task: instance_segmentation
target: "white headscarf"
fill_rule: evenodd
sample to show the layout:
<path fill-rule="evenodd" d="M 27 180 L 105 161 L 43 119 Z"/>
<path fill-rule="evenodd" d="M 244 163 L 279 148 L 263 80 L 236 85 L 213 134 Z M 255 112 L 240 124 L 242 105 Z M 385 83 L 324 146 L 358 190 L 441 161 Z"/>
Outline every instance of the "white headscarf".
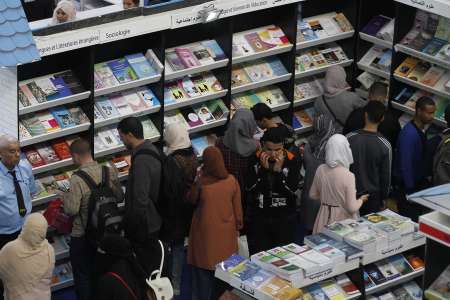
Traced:
<path fill-rule="evenodd" d="M 184 149 L 191 147 L 191 143 L 188 132 L 186 128 L 187 127 L 180 123 L 173 123 L 165 127 L 164 134 L 164 139 L 167 145 L 167 154 L 170 154 L 177 150 Z"/>
<path fill-rule="evenodd" d="M 353 158 L 351 149 L 348 141 L 346 137 L 340 134 L 334 134 L 328 141 L 326 145 L 326 156 L 325 160 L 327 165 L 331 168 L 334 168 L 340 165 L 348 169 L 353 162 Z"/>
<path fill-rule="evenodd" d="M 52 19 L 51 24 L 53 25 L 60 24 L 60 23 L 57 19 L 57 11 L 60 9 L 64 11 L 68 16 L 67 22 L 75 20 L 76 16 L 76 9 L 74 3 L 70 0 L 61 0 L 57 5 L 55 9 L 54 10 Z"/>

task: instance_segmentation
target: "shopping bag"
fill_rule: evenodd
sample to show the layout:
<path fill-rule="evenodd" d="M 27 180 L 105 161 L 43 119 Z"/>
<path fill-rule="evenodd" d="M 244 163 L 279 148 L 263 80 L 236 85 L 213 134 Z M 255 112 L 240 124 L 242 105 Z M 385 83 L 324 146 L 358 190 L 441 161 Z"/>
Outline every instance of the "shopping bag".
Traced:
<path fill-rule="evenodd" d="M 249 257 L 249 251 L 248 247 L 247 236 L 245 235 L 243 235 L 238 237 L 238 253 L 240 256 L 248 259 Z"/>
<path fill-rule="evenodd" d="M 47 221 L 49 226 L 53 228 L 57 231 L 62 234 L 68 234 L 72 232 L 73 217 L 69 216 L 63 212 L 63 203 L 61 199 L 57 199 L 50 202 L 47 208 L 43 214 Z"/>

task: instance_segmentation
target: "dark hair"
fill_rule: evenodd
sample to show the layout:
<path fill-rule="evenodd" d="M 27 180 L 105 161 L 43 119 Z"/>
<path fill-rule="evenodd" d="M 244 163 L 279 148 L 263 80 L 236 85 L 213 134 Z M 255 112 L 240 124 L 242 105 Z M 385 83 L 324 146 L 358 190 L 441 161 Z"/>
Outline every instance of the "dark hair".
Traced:
<path fill-rule="evenodd" d="M 262 142 L 270 142 L 278 144 L 279 143 L 284 143 L 285 137 L 285 130 L 280 126 L 276 127 L 275 127 L 267 129 L 261 139 Z"/>
<path fill-rule="evenodd" d="M 444 118 L 446 122 L 448 127 L 450 127 L 450 104 L 448 105 L 447 106 L 444 114 Z"/>
<path fill-rule="evenodd" d="M 377 124 L 381 122 L 384 116 L 386 109 L 383 103 L 382 103 L 378 101 L 369 101 L 364 110 L 367 114 L 368 118 L 369 121 L 373 123 L 377 123 Z"/>
<path fill-rule="evenodd" d="M 78 138 L 72 142 L 70 146 L 70 150 L 71 154 L 73 154 L 84 155 L 91 154 L 91 147 L 89 142 L 82 138 Z"/>
<path fill-rule="evenodd" d="M 423 109 L 427 106 L 435 106 L 435 102 L 430 98 L 426 96 L 423 96 L 419 98 L 416 103 L 416 112 L 417 110 L 421 110 Z"/>
<path fill-rule="evenodd" d="M 271 109 L 267 104 L 263 103 L 256 103 L 251 109 L 253 113 L 255 121 L 262 121 L 264 118 L 269 119 L 273 118 L 274 117 L 273 113 Z"/>
<path fill-rule="evenodd" d="M 142 139 L 144 138 L 143 131 L 143 127 L 141 122 L 138 118 L 134 117 L 127 117 L 119 122 L 117 129 L 121 131 L 123 134 L 127 134 L 131 133 L 134 137 L 138 139 Z"/>
<path fill-rule="evenodd" d="M 370 99 L 374 97 L 387 97 L 388 90 L 388 86 L 386 83 L 377 81 L 372 84 L 369 90 L 369 96 L 368 98 Z"/>
<path fill-rule="evenodd" d="M 140 1 L 141 0 L 132 0 L 132 2 L 137 6 L 135 7 L 139 7 Z"/>

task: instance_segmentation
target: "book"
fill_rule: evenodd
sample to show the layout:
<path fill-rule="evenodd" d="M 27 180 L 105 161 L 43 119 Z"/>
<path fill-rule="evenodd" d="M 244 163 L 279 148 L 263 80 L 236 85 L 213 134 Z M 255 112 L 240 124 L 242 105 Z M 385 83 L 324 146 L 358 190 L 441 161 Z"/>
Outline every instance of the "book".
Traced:
<path fill-rule="evenodd" d="M 441 78 L 445 73 L 445 69 L 439 68 L 441 67 L 432 66 L 426 73 L 420 81 L 420 82 L 424 84 L 432 87 L 436 85 L 436 84 Z"/>
<path fill-rule="evenodd" d="M 177 71 L 182 70 L 186 68 L 185 66 L 178 55 L 175 51 L 176 50 L 167 50 L 165 56 L 166 54 L 166 61 L 170 67 L 173 71 Z"/>
<path fill-rule="evenodd" d="M 221 99 L 218 99 L 214 100 L 207 102 L 207 106 L 209 110 L 212 114 L 216 120 L 220 120 L 226 118 L 226 117 L 228 113 L 228 109 L 227 108 Z"/>
<path fill-rule="evenodd" d="M 322 290 L 325 294 L 331 300 L 344 300 L 348 299 L 346 294 L 342 289 L 336 282 L 334 279 L 329 279 L 319 283 L 320 286 Z"/>
<path fill-rule="evenodd" d="M 439 39 L 437 38 L 433 38 L 428 45 L 424 48 L 423 48 L 422 52 L 426 53 L 426 54 L 434 56 L 439 53 L 439 52 L 448 42 L 449 41 Z"/>
<path fill-rule="evenodd" d="M 180 47 L 178 47 L 174 49 L 176 53 L 185 67 L 188 68 L 196 67 L 201 65 L 200 63 L 188 48 Z"/>
<path fill-rule="evenodd" d="M 413 269 L 406 259 L 402 254 L 398 254 L 391 257 L 387 258 L 388 262 L 396 268 L 398 272 L 404 275 L 408 274 L 414 271 Z"/>
<path fill-rule="evenodd" d="M 33 81 L 26 84 L 26 85 L 38 103 L 43 103 L 47 101 L 46 97 L 48 96 L 42 90 L 36 83 L 36 82 Z"/>
<path fill-rule="evenodd" d="M 59 125 L 62 129 L 73 127 L 77 125 L 71 114 L 67 108 L 63 106 L 59 106 L 61 107 L 52 108 L 51 107 L 50 112 L 56 120 Z"/>
<path fill-rule="evenodd" d="M 103 115 L 102 114 L 98 108 L 97 105 L 94 105 L 94 122 L 100 121 L 104 119 Z"/>
<path fill-rule="evenodd" d="M 450 41 L 450 19 L 440 16 L 439 18 L 438 25 L 435 32 L 434 36 L 437 40 L 438 39 L 446 41 Z"/>
<path fill-rule="evenodd" d="M 391 19 L 385 16 L 381 15 L 377 15 L 372 18 L 366 26 L 365 25 L 361 31 L 361 32 L 374 36 L 378 33 L 379 30 L 389 22 L 391 21 Z"/>
<path fill-rule="evenodd" d="M 292 287 L 288 282 L 278 277 L 273 277 L 260 287 L 260 291 L 267 294 L 275 299 L 292 300 L 298 299 L 302 294 L 300 290 Z"/>
<path fill-rule="evenodd" d="M 414 281 L 413 280 L 403 284 L 402 288 L 403 287 L 406 290 L 410 298 L 411 296 L 412 300 L 419 300 L 423 299 L 423 291 L 421 287 Z"/>
<path fill-rule="evenodd" d="M 424 268 L 425 265 L 423 260 L 419 257 L 415 255 L 410 255 L 406 257 L 409 263 L 415 271 L 419 270 Z"/>
<path fill-rule="evenodd" d="M 38 153 L 39 153 L 40 157 L 44 160 L 46 164 L 48 164 L 59 161 L 60 159 L 56 153 L 51 147 L 46 144 L 40 144 L 35 147 L 35 148 Z"/>
<path fill-rule="evenodd" d="M 59 139 L 51 142 L 51 146 L 59 158 L 59 159 L 63 160 L 66 159 L 71 158 L 71 156 L 70 149 L 68 145 L 65 141 L 64 139 Z"/>
<path fill-rule="evenodd" d="M 418 64 L 419 60 L 416 59 L 411 57 L 409 57 L 405 59 L 397 68 L 394 73 L 399 76 L 404 77 L 408 76 L 410 72 L 414 69 L 417 64 Z"/>
<path fill-rule="evenodd" d="M 192 128 L 202 125 L 203 125 L 203 123 L 199 116 L 196 114 L 192 107 L 186 107 L 182 109 L 181 108 L 181 113 L 186 121 L 187 121 L 188 125 Z"/>
<path fill-rule="evenodd" d="M 319 21 L 323 29 L 324 29 L 328 36 L 334 36 L 342 32 L 339 26 L 332 18 L 326 17 L 324 18 L 320 18 Z"/>
<path fill-rule="evenodd" d="M 391 264 L 386 260 L 382 260 L 375 263 L 375 264 L 380 271 L 386 279 L 386 280 L 390 280 L 397 277 L 401 276 L 401 275 L 393 265 Z"/>
<path fill-rule="evenodd" d="M 140 87 L 135 90 L 135 91 L 139 97 L 143 100 L 145 104 L 149 107 L 160 105 L 160 103 L 156 96 L 155 96 L 153 92 L 150 88 L 143 86 L 145 87 Z"/>
<path fill-rule="evenodd" d="M 271 76 L 265 76 L 267 75 L 263 72 L 262 65 L 266 62 L 259 60 L 248 63 L 243 63 L 243 67 L 248 76 L 252 82 L 259 82 Z"/>
<path fill-rule="evenodd" d="M 28 114 L 26 115 L 21 117 L 21 121 L 31 135 L 31 136 L 35 136 L 44 134 L 48 133 L 46 129 L 39 119 L 35 114 Z"/>
<path fill-rule="evenodd" d="M 164 89 L 164 100 L 165 104 L 173 103 L 181 101 L 188 99 L 188 96 L 182 87 L 179 86 L 177 81 L 166 82 Z"/>
<path fill-rule="evenodd" d="M 282 247 L 284 249 L 288 251 L 297 255 L 311 249 L 307 246 L 300 246 L 294 243 L 292 243 Z"/>
<path fill-rule="evenodd" d="M 213 115 L 211 113 L 206 105 L 207 104 L 197 104 L 192 107 L 196 113 L 203 123 L 209 123 L 215 121 L 215 119 Z"/>
<path fill-rule="evenodd" d="M 209 146 L 208 140 L 206 136 L 202 136 L 200 137 L 192 138 L 191 140 L 192 146 L 196 155 L 198 156 L 202 156 L 203 155 L 203 151 Z"/>
<path fill-rule="evenodd" d="M 295 256 L 295 254 L 281 247 L 277 247 L 266 251 L 268 253 L 281 259 L 286 259 L 291 258 Z"/>
<path fill-rule="evenodd" d="M 305 288 L 306 291 L 312 299 L 319 299 L 326 300 L 330 300 L 330 299 L 318 283 L 313 283 L 313 284 Z"/>
<path fill-rule="evenodd" d="M 191 98 L 200 96 L 202 95 L 200 91 L 195 85 L 191 79 L 187 76 L 180 79 L 179 80 L 178 78 L 177 83 L 180 89 L 184 90 L 184 91 L 187 95 L 187 96 Z"/>
<path fill-rule="evenodd" d="M 379 77 L 370 73 L 366 72 L 362 72 L 357 78 L 357 79 L 362 85 L 365 89 L 369 89 L 372 85 L 374 83 L 377 81 L 379 81 Z"/>
<path fill-rule="evenodd" d="M 365 270 L 372 281 L 377 285 L 378 285 L 386 281 L 387 279 L 381 272 L 376 265 L 372 264 L 365 266 Z"/>
<path fill-rule="evenodd" d="M 98 63 L 94 65 L 94 75 L 96 75 L 98 80 L 100 84 L 98 84 L 98 89 L 101 88 L 113 87 L 119 84 L 119 82 L 114 75 L 114 74 L 110 68 L 109 64 L 104 62 L 102 63 Z"/>
<path fill-rule="evenodd" d="M 180 124 L 184 125 L 187 129 L 189 129 L 189 125 L 186 120 L 180 112 L 179 110 L 172 110 L 174 111 L 170 111 L 164 115 L 164 126 L 168 126 L 168 125 L 177 123 Z"/>
<path fill-rule="evenodd" d="M 337 13 L 334 18 L 333 18 L 343 32 L 347 32 L 353 30 L 353 26 L 352 25 L 343 13 Z"/>
<path fill-rule="evenodd" d="M 267 282 L 271 279 L 275 277 L 273 274 L 262 269 L 259 269 L 256 273 L 251 276 L 247 276 L 249 277 L 243 282 L 244 285 L 249 286 L 254 289 L 258 289 Z"/>
<path fill-rule="evenodd" d="M 32 166 L 34 168 L 42 166 L 46 164 L 45 162 L 39 154 L 33 147 L 28 147 L 30 148 L 26 148 L 23 150 L 26 157 L 29 162 Z"/>
<path fill-rule="evenodd" d="M 410 87 L 404 87 L 400 92 L 394 99 L 395 101 L 399 103 L 404 104 L 408 101 L 415 92 L 415 89 Z"/>
<path fill-rule="evenodd" d="M 128 63 L 126 59 L 122 58 L 123 59 L 118 59 L 107 62 L 107 64 L 118 81 L 120 83 L 124 83 L 136 80 L 138 78 L 133 70 Z"/>
<path fill-rule="evenodd" d="M 102 114 L 104 119 L 112 118 L 113 117 L 118 116 L 120 115 L 116 108 L 105 95 L 100 97 L 96 98 L 95 105 L 101 113 Z"/>
<path fill-rule="evenodd" d="M 123 96 L 121 93 L 113 93 L 115 94 L 110 94 L 107 96 L 110 101 L 115 107 L 119 113 L 119 114 L 123 116 L 132 114 L 134 112 L 133 111 L 127 101 Z"/>
<path fill-rule="evenodd" d="M 57 93 L 58 91 L 52 82 L 49 77 L 42 77 L 38 78 L 35 78 L 34 80 L 35 84 L 39 87 L 41 91 L 45 94 L 46 98 Z"/>
<path fill-rule="evenodd" d="M 147 106 L 143 100 L 139 96 L 134 89 L 130 91 L 121 92 L 123 97 L 126 100 L 129 106 L 132 110 L 134 112 L 139 112 L 144 110 L 147 109 Z"/>
<path fill-rule="evenodd" d="M 343 241 L 345 236 L 348 234 L 353 232 L 353 228 L 347 225 L 345 225 L 339 222 L 335 222 L 325 226 L 323 233 L 339 241 Z"/>
<path fill-rule="evenodd" d="M 67 84 L 65 83 L 64 79 L 60 77 L 55 77 L 57 78 L 50 78 L 50 79 L 57 90 L 57 92 L 54 97 L 52 96 L 48 96 L 47 99 L 48 100 L 50 101 L 55 99 L 69 96 L 73 94 L 71 90 Z"/>
<path fill-rule="evenodd" d="M 219 45 L 215 40 L 208 40 L 200 42 L 203 47 L 204 46 L 214 60 L 215 61 L 219 61 L 225 59 L 226 57 L 225 53 L 223 51 Z"/>
<path fill-rule="evenodd" d="M 260 267 L 250 261 L 246 260 L 245 261 L 239 264 L 235 267 L 229 270 L 230 273 L 234 276 L 238 278 L 240 279 L 238 280 L 244 281 L 248 280 L 255 276 L 261 269 Z"/>
<path fill-rule="evenodd" d="M 76 107 L 71 107 L 68 109 L 71 116 L 75 124 L 79 125 L 81 124 L 85 124 L 90 122 L 88 118 L 81 108 L 74 106 Z"/>
<path fill-rule="evenodd" d="M 148 139 L 159 135 L 160 134 L 158 130 L 150 118 L 145 118 L 147 119 L 141 120 L 141 122 L 143 127 L 144 137 L 144 138 Z"/>
<path fill-rule="evenodd" d="M 134 72 L 137 76 L 139 79 L 150 77 L 156 75 L 156 72 L 150 64 L 145 56 L 141 53 L 135 53 L 137 54 L 126 55 L 125 58 L 128 63 L 131 67 Z"/>
<path fill-rule="evenodd" d="M 128 172 L 131 166 L 126 157 L 127 156 L 117 156 L 119 157 L 114 157 L 111 162 L 118 171 L 120 173 L 124 173 Z"/>
<path fill-rule="evenodd" d="M 43 125 L 47 132 L 48 133 L 54 132 L 60 130 L 60 127 L 57 121 L 51 113 L 47 111 L 41 111 L 36 113 L 36 117 L 40 120 L 41 124 Z"/>
<path fill-rule="evenodd" d="M 106 148 L 110 148 L 119 146 L 122 144 L 121 141 L 118 141 L 113 133 L 110 129 L 106 129 L 98 132 L 98 136 L 102 142 L 106 147 Z"/>
<path fill-rule="evenodd" d="M 54 79 L 61 78 L 62 78 L 64 82 L 73 94 L 81 93 L 85 91 L 81 83 L 71 70 L 67 70 L 57 73 L 53 74 Z"/>
<path fill-rule="evenodd" d="M 94 89 L 97 90 L 103 89 L 107 87 L 106 86 L 101 79 L 97 73 L 94 73 Z"/>
<path fill-rule="evenodd" d="M 32 103 L 25 93 L 24 93 L 23 89 L 24 87 L 28 89 L 26 86 L 20 86 L 19 84 L 18 95 L 19 102 L 23 107 L 27 107 L 32 105 Z M 34 95 L 33 97 L 30 91 L 29 93 L 34 99 Z M 36 102 L 34 103 L 37 103 L 37 101 L 35 100 Z"/>
<path fill-rule="evenodd" d="M 248 55 L 254 52 L 252 48 L 242 33 L 237 33 L 233 35 L 232 50 L 232 56 L 234 57 L 238 57 Z"/>
<path fill-rule="evenodd" d="M 218 264 L 218 268 L 219 266 L 222 270 L 227 272 L 233 269 L 245 261 L 245 257 L 244 259 L 242 256 L 235 254 L 233 254 L 222 262 Z"/>
<path fill-rule="evenodd" d="M 32 136 L 25 126 L 19 120 L 19 139 L 22 140 L 29 138 L 33 137 Z"/>
<path fill-rule="evenodd" d="M 66 282 L 73 279 L 72 269 L 70 263 L 64 263 L 66 264 L 62 264 L 56 265 L 53 271 L 52 280 L 51 278 L 51 283 L 54 284 L 62 282 Z"/>
<path fill-rule="evenodd" d="M 201 65 L 204 65 L 214 63 L 215 61 L 213 57 L 214 53 L 207 50 L 205 46 L 201 43 L 197 43 L 192 46 L 189 47 L 189 49 Z"/>
<path fill-rule="evenodd" d="M 425 292 L 425 296 L 426 298 L 431 300 L 438 299 L 449 299 L 450 297 L 449 283 L 450 281 L 450 265 L 444 269 L 444 270 L 431 285 Z"/>
<path fill-rule="evenodd" d="M 272 70 L 274 76 L 281 76 L 286 74 L 288 73 L 285 67 L 281 61 L 276 57 L 271 57 L 266 59 L 266 62 Z"/>
<path fill-rule="evenodd" d="M 297 41 L 299 42 L 310 41 L 318 39 L 318 37 L 312 29 L 308 22 L 304 21 L 299 21 L 298 26 L 298 34 Z"/>
<path fill-rule="evenodd" d="M 333 263 L 333 261 L 325 255 L 313 249 L 300 253 L 299 257 L 300 257 L 316 264 L 321 266 L 332 267 Z"/>
<path fill-rule="evenodd" d="M 337 275 L 336 280 L 337 284 L 342 288 L 342 290 L 346 292 L 348 296 L 354 295 L 359 293 L 359 291 L 355 284 L 352 282 L 346 274 L 342 274 L 338 276 Z"/>
<path fill-rule="evenodd" d="M 208 72 L 200 74 L 200 76 L 203 76 L 203 80 L 202 84 L 205 85 L 210 93 L 218 92 L 223 90 L 223 88 L 220 82 L 212 73 Z"/>
<path fill-rule="evenodd" d="M 387 23 L 380 29 L 376 35 L 377 37 L 387 41 L 393 42 L 394 32 L 395 19 L 392 19 Z"/>
<path fill-rule="evenodd" d="M 366 290 L 371 288 L 375 286 L 375 284 L 372 280 L 368 274 L 364 269 L 363 272 L 363 277 Z"/>
<path fill-rule="evenodd" d="M 245 34 L 244 37 L 247 41 L 249 45 L 250 45 L 254 52 L 262 52 L 267 50 L 270 49 L 266 43 L 262 41 L 261 37 L 256 32 L 252 32 L 252 33 Z"/>
<path fill-rule="evenodd" d="M 313 249 L 321 253 L 331 259 L 335 264 L 344 263 L 346 260 L 346 256 L 344 252 L 328 244 L 322 244 L 315 247 Z"/>
<path fill-rule="evenodd" d="M 407 78 L 416 81 L 420 81 L 431 67 L 431 64 L 427 62 L 421 61 L 419 61 L 413 70 L 408 74 Z"/>
<path fill-rule="evenodd" d="M 234 65 L 232 66 L 231 83 L 232 87 L 242 86 L 243 85 L 248 84 L 252 82 L 245 70 L 241 65 Z"/>

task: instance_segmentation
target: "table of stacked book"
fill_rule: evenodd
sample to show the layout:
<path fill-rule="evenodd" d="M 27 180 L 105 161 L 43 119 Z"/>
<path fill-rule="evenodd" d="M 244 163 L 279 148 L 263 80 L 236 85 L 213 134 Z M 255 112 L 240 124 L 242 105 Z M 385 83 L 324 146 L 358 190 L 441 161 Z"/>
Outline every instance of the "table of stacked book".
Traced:
<path fill-rule="evenodd" d="M 422 276 L 424 271 L 424 263 L 420 249 L 425 243 L 425 237 L 418 232 L 418 226 L 408 218 L 399 215 L 389 210 L 385 210 L 379 213 L 368 215 L 355 220 L 348 219 L 330 224 L 320 233 L 305 237 L 303 246 L 291 244 L 254 254 L 248 259 L 235 255 L 217 265 L 215 276 L 243 294 L 258 299 L 356 299 L 362 297 L 369 299 L 401 299 L 422 299 L 422 290 L 415 280 Z"/>

